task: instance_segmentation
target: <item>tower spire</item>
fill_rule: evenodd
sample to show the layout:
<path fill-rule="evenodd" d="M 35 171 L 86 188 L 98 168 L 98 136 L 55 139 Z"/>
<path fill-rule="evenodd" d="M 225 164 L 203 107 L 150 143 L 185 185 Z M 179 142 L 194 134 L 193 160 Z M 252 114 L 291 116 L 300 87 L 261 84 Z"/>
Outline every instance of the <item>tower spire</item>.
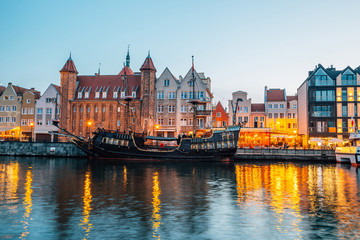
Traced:
<path fill-rule="evenodd" d="M 126 66 L 129 67 L 130 67 L 130 58 L 129 49 L 130 45 L 129 43 L 128 48 L 126 59 Z"/>

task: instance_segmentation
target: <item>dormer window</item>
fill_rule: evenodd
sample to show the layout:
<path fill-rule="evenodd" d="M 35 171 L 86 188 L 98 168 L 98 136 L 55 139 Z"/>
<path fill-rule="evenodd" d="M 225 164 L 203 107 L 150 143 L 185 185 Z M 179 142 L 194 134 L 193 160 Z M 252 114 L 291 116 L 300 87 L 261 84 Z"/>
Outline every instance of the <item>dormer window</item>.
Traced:
<path fill-rule="evenodd" d="M 124 98 L 125 96 L 125 92 L 121 92 L 121 98 Z"/>
<path fill-rule="evenodd" d="M 95 98 L 99 98 L 100 94 L 100 92 L 95 92 Z"/>
<path fill-rule="evenodd" d="M 82 98 L 82 92 L 78 92 L 78 98 Z"/>
<path fill-rule="evenodd" d="M 169 80 L 164 80 L 164 86 L 169 86 Z"/>
<path fill-rule="evenodd" d="M 135 98 L 136 98 L 136 92 L 134 90 L 132 93 L 132 97 Z"/>
<path fill-rule="evenodd" d="M 102 94 L 102 98 L 106 98 L 107 96 L 107 92 L 103 92 Z"/>
<path fill-rule="evenodd" d="M 194 81 L 196 80 L 192 79 L 189 81 L 189 85 L 192 86 L 194 85 Z"/>
<path fill-rule="evenodd" d="M 89 92 L 85 92 L 85 98 L 89 98 Z"/>
<path fill-rule="evenodd" d="M 118 98 L 118 92 L 114 91 L 116 92 L 113 92 L 113 98 Z"/>

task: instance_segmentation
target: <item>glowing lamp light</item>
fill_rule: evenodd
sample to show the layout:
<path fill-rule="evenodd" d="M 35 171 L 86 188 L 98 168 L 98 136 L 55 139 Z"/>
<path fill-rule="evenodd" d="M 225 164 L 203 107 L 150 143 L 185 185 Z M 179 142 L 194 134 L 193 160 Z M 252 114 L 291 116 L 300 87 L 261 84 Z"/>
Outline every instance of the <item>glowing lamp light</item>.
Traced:
<path fill-rule="evenodd" d="M 321 143 L 319 141 L 318 144 L 319 148 L 321 145 Z"/>
<path fill-rule="evenodd" d="M 89 120 L 87 123 L 88 126 L 91 126 L 92 124 L 91 120 L 90 122 Z"/>
<path fill-rule="evenodd" d="M 159 124 L 155 125 L 155 129 L 159 129 L 161 127 L 158 125 Z"/>
<path fill-rule="evenodd" d="M 29 126 L 30 125 L 32 127 L 34 125 L 33 122 L 30 122 Z"/>
<path fill-rule="evenodd" d="M 298 131 L 294 130 L 294 134 L 298 133 L 296 132 Z"/>

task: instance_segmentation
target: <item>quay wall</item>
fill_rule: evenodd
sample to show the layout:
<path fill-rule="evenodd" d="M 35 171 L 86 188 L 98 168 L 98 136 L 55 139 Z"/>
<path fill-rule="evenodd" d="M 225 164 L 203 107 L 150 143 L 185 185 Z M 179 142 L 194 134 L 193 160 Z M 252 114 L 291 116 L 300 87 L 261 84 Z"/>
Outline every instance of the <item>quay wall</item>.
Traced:
<path fill-rule="evenodd" d="M 71 143 L 50 143 L 46 142 L 42 143 L 32 142 L 0 142 L 0 156 L 41 156 L 45 157 L 49 156 L 54 157 L 86 157 L 86 154 L 81 150 Z"/>
<path fill-rule="evenodd" d="M 240 160 L 265 160 L 288 161 L 319 161 L 323 162 L 336 163 L 335 152 L 334 150 L 324 150 L 302 149 L 297 150 L 293 149 L 238 149 L 234 157 L 235 161 Z"/>

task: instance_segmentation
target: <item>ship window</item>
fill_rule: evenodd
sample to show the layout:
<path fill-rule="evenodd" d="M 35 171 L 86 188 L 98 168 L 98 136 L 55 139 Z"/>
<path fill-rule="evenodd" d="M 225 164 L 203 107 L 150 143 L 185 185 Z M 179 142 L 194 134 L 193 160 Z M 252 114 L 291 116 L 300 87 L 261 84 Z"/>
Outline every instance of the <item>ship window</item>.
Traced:
<path fill-rule="evenodd" d="M 195 145 L 193 143 L 191 146 L 191 149 L 195 149 Z"/>
<path fill-rule="evenodd" d="M 230 142 L 230 147 L 233 147 L 233 142 Z"/>
<path fill-rule="evenodd" d="M 214 147 L 213 143 L 210 143 L 209 145 L 209 149 L 213 149 Z"/>
<path fill-rule="evenodd" d="M 207 144 L 203 144 L 203 149 L 207 149 L 207 147 L 208 149 Z"/>
<path fill-rule="evenodd" d="M 130 141 L 124 141 L 124 146 L 128 146 L 129 142 Z"/>
<path fill-rule="evenodd" d="M 115 139 L 114 138 L 113 143 L 114 145 L 118 145 L 119 140 Z"/>
<path fill-rule="evenodd" d="M 108 139 L 108 144 L 112 144 L 113 143 L 113 139 L 111 138 Z"/>
<path fill-rule="evenodd" d="M 221 143 L 218 143 L 218 148 L 221 148 L 222 147 Z"/>
<path fill-rule="evenodd" d="M 102 138 L 102 143 L 106 143 L 106 138 L 104 138 L 106 137 Z"/>

